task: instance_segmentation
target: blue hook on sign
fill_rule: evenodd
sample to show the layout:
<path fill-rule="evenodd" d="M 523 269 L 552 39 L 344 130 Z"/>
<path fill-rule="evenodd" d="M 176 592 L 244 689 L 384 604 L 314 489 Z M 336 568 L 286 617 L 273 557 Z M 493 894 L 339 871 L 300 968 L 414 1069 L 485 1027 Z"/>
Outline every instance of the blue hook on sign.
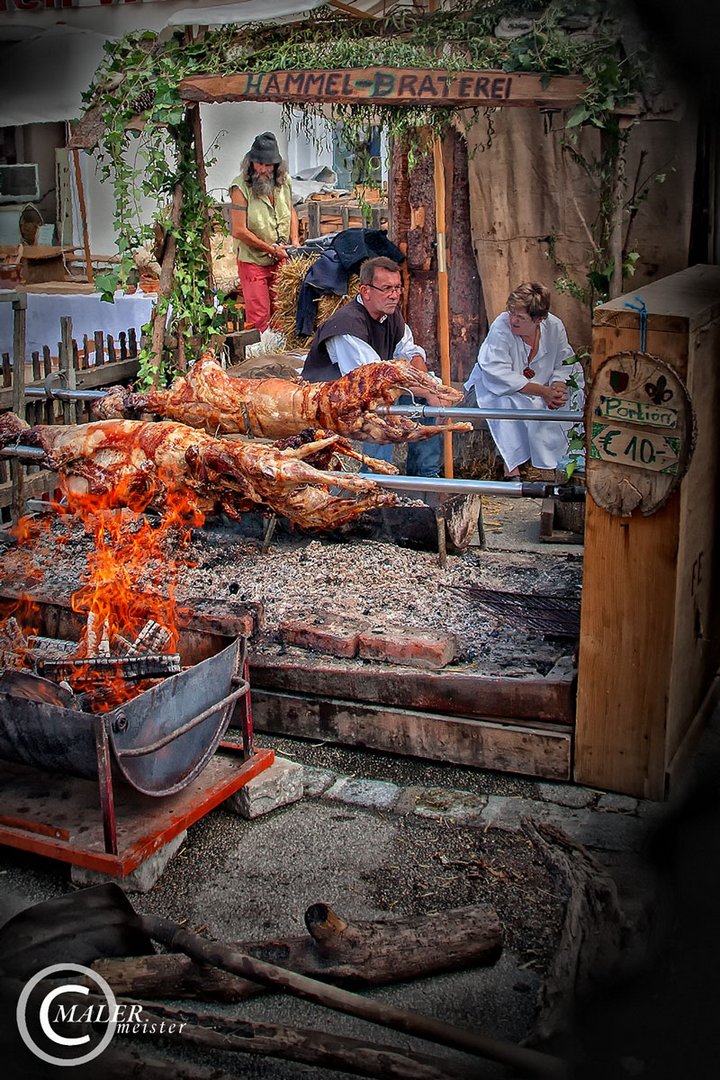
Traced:
<path fill-rule="evenodd" d="M 639 296 L 635 296 L 636 304 L 626 301 L 623 306 L 639 313 L 639 328 L 640 342 L 639 347 L 641 352 L 646 352 L 647 340 L 647 308 L 644 299 Z"/>

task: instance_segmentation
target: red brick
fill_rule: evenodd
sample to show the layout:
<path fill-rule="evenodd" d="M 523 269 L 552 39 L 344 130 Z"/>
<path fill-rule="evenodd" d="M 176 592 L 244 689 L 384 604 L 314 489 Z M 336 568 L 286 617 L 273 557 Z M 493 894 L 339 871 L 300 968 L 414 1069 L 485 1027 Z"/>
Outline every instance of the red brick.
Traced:
<path fill-rule="evenodd" d="M 305 618 L 285 621 L 280 623 L 279 630 L 281 638 L 285 643 L 343 658 L 356 657 L 358 650 L 358 642 L 360 633 L 368 628 L 369 622 L 348 617 L 319 613 Z"/>
<path fill-rule="evenodd" d="M 413 667 L 439 669 L 451 662 L 458 652 L 457 638 L 451 634 L 410 627 L 389 626 L 384 628 L 372 629 L 359 633 L 358 654 L 360 658 L 371 659 Z"/>

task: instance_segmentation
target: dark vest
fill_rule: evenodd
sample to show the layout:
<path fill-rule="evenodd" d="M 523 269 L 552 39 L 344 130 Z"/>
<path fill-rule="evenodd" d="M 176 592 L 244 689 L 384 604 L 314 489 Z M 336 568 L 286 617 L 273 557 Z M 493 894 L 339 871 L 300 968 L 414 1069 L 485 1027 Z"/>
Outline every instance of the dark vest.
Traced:
<path fill-rule="evenodd" d="M 383 360 L 392 358 L 396 346 L 405 332 L 405 323 L 398 310 L 381 322 L 373 318 L 362 304 L 353 299 L 342 307 L 319 328 L 314 337 L 302 371 L 302 378 L 310 382 L 331 381 L 340 377 L 341 373 L 337 364 L 330 361 L 326 343 L 329 338 L 342 335 L 352 335 L 369 344 Z"/>

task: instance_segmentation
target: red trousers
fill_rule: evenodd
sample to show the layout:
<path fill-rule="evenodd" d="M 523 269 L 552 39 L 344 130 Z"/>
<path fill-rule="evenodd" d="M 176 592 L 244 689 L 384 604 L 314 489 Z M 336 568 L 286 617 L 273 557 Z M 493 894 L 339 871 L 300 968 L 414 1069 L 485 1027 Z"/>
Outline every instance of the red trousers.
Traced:
<path fill-rule="evenodd" d="M 275 263 L 269 266 L 262 266 L 238 260 L 238 271 L 245 304 L 245 319 L 246 325 L 251 325 L 261 332 L 267 329 L 275 306 L 274 286 L 279 264 Z"/>

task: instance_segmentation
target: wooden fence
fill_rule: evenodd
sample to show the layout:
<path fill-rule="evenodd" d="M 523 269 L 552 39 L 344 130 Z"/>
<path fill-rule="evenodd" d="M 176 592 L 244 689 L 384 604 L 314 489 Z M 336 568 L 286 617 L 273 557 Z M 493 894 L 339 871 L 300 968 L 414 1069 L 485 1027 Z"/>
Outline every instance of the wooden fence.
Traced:
<path fill-rule="evenodd" d="M 71 320 L 62 318 L 62 341 L 57 365 L 53 363 L 49 346 L 44 346 L 42 352 L 33 352 L 20 375 L 20 386 L 15 386 L 14 369 L 9 353 L 3 353 L 0 359 L 2 367 L 2 385 L 0 389 L 0 412 L 13 410 L 21 413 L 29 424 L 71 424 L 88 422 L 91 418 L 91 401 L 70 402 L 54 399 L 49 395 L 43 398 L 25 396 L 25 388 L 93 390 L 128 381 L 136 377 L 139 368 L 137 336 L 133 327 L 115 337 L 96 331 L 91 338 L 85 336 L 80 344 L 71 337 Z M 16 460 L 0 458 L 0 525 L 6 524 L 21 511 L 25 499 L 47 496 L 56 486 L 55 474 L 36 465 L 22 464 Z M 23 397 L 23 406 L 18 408 Z"/>

